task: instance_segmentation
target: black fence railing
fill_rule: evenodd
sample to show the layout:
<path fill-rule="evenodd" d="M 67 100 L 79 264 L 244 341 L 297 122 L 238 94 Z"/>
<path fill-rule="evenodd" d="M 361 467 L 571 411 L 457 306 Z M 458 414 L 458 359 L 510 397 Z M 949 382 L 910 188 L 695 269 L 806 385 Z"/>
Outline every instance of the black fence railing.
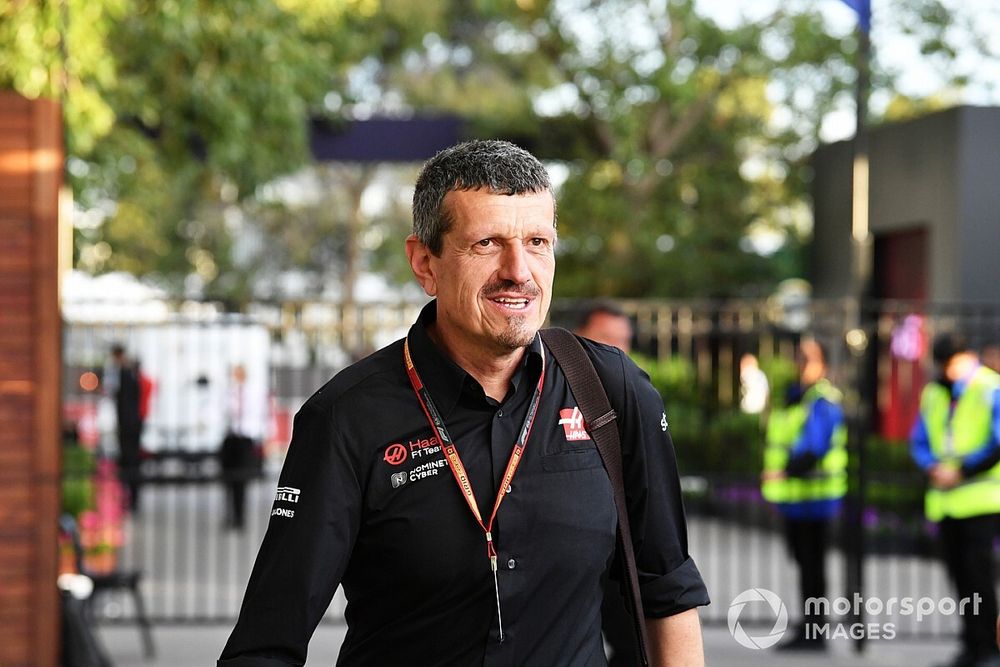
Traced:
<path fill-rule="evenodd" d="M 97 572 L 139 570 L 146 614 L 153 623 L 232 623 L 236 617 L 252 564 L 265 530 L 277 481 L 274 470 L 246 479 L 246 520 L 242 530 L 225 525 L 226 488 L 222 476 L 175 477 L 159 475 L 143 479 L 139 505 L 129 511 L 116 473 L 108 465 L 85 479 L 68 478 L 64 485 L 93 484 L 98 517 L 84 511 L 80 524 L 87 568 Z M 714 604 L 702 611 L 703 623 L 725 625 L 730 602 L 741 592 L 755 587 L 773 591 L 786 603 L 791 621 L 800 616 L 795 568 L 785 546 L 779 515 L 761 497 L 755 477 L 688 473 L 682 479 L 689 525 L 689 547 L 709 587 Z M 865 528 L 869 535 L 864 562 L 866 577 L 862 600 L 895 601 L 895 611 L 878 610 L 870 602 L 866 621 L 893 624 L 896 635 L 929 638 L 956 631 L 956 619 L 935 613 L 921 619 L 900 613 L 903 598 L 940 600 L 953 594 L 936 557 L 933 524 L 927 524 L 919 513 L 900 513 L 872 505 L 865 508 Z M 830 602 L 855 604 L 845 574 L 850 540 L 844 539 L 845 524 L 835 521 L 827 564 Z M 135 622 L 135 602 L 127 590 L 106 592 L 95 601 L 95 612 L 103 622 Z M 323 620 L 342 623 L 345 602 L 339 592 Z M 762 609 L 760 619 L 748 608 L 741 616 L 741 623 L 774 622 Z M 835 605 L 832 621 L 848 623 L 848 615 Z M 894 481 L 917 488 L 921 481 L 912 476 Z M 124 503 L 110 508 L 107 503 Z"/>
<path fill-rule="evenodd" d="M 831 526 L 830 552 L 826 564 L 832 623 L 850 626 L 855 606 L 863 609 L 866 622 L 889 627 L 894 635 L 931 638 L 955 632 L 958 620 L 945 613 L 922 614 L 906 613 L 905 598 L 915 604 L 922 598 L 936 603 L 954 594 L 938 559 L 934 525 L 924 520 L 921 508 L 907 504 L 905 510 L 896 497 L 887 504 L 868 504 L 863 511 L 868 550 L 863 555 L 865 586 L 855 603 L 855 592 L 848 587 L 847 569 L 851 546 L 859 543 L 845 534 L 852 528 L 840 519 Z M 689 528 L 690 549 L 709 587 L 714 603 L 701 612 L 704 623 L 725 625 L 730 602 L 743 591 L 758 587 L 775 592 L 786 604 L 791 622 L 800 617 L 797 571 L 785 545 L 781 518 L 772 506 L 762 499 L 756 477 L 709 474 L 683 477 Z M 906 501 L 922 491 L 922 480 L 915 474 L 877 478 L 874 482 L 905 490 Z M 774 616 L 766 610 L 749 607 L 740 615 L 740 623 L 774 624 Z"/>
<path fill-rule="evenodd" d="M 66 324 L 64 405 L 92 461 L 82 467 L 68 466 L 64 495 L 76 501 L 82 540 L 95 567 L 122 567 L 140 570 L 148 615 L 157 623 L 233 622 L 257 548 L 262 539 L 294 413 L 304 400 L 355 354 L 352 346 L 372 347 L 404 332 L 416 313 L 416 305 L 356 307 L 345 312 L 330 304 L 291 304 L 253 316 L 172 316 L 164 321 L 139 323 L 70 322 Z M 863 505 L 837 523 L 827 566 L 830 596 L 840 603 L 832 615 L 846 619 L 842 599 L 854 606 L 853 581 L 861 580 L 861 602 L 897 600 L 895 612 L 865 608 L 867 620 L 894 624 L 897 634 L 929 637 L 955 632 L 957 619 L 936 612 L 923 618 L 899 613 L 899 600 L 953 596 L 937 558 L 934 528 L 922 516 L 923 481 L 911 465 L 905 443 L 920 390 L 932 373 L 927 361 L 929 342 L 936 332 L 963 329 L 984 345 L 1000 337 L 1000 307 L 873 303 L 858 313 L 849 302 L 796 303 L 754 302 L 731 303 L 626 301 L 621 304 L 636 325 L 635 343 L 664 397 L 683 475 L 691 551 L 707 581 L 714 603 L 701 614 L 705 622 L 726 624 L 729 602 L 752 586 L 775 591 L 789 606 L 797 599 L 795 570 L 784 546 L 780 519 L 759 495 L 762 418 L 740 412 L 740 356 L 753 353 L 766 370 L 786 368 L 801 335 L 817 335 L 830 346 L 834 379 L 844 385 L 854 374 L 847 327 L 859 322 L 875 354 L 864 386 L 844 386 L 848 394 L 870 407 L 864 475 L 852 474 L 851 500 L 863 498 Z M 268 397 L 263 473 L 246 481 L 246 523 L 241 530 L 226 527 L 226 488 L 216 456 L 226 429 L 223 414 L 226 381 L 235 364 L 243 364 Z M 100 385 L 109 343 L 122 342 L 155 379 L 156 391 L 143 439 L 142 497 L 135 511 L 124 510 L 115 459 L 114 407 Z M 128 596 L 114 593 L 97 600 L 96 611 L 106 621 L 133 621 L 136 609 Z M 551 321 L 570 327 L 583 302 L 556 302 Z M 325 619 L 341 622 L 344 602 L 339 593 Z M 752 608 L 741 614 L 741 624 L 754 622 Z"/>

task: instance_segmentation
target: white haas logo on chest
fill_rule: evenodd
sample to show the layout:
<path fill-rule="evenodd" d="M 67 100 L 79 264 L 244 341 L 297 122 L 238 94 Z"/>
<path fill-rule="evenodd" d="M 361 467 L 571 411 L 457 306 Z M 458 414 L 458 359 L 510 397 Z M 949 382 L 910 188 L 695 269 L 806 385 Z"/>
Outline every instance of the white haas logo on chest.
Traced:
<path fill-rule="evenodd" d="M 558 423 L 563 426 L 567 441 L 575 441 L 590 440 L 590 436 L 585 429 L 583 416 L 578 407 L 561 409 L 559 413 L 560 418 Z"/>

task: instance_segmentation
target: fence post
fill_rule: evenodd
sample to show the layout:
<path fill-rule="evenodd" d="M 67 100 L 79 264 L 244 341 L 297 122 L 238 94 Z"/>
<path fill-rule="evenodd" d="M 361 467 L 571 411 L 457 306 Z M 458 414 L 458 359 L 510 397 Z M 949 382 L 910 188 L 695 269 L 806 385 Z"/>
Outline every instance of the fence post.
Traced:
<path fill-rule="evenodd" d="M 846 576 L 848 598 L 853 600 L 856 593 L 863 601 L 865 587 L 864 572 L 866 545 L 864 514 L 867 497 L 868 476 L 867 449 L 871 426 L 871 405 L 876 395 L 876 371 L 878 346 L 877 307 L 868 300 L 851 302 L 847 308 L 856 310 L 845 318 L 846 324 L 844 338 L 851 356 L 849 361 L 850 377 L 847 386 L 847 400 L 848 448 L 850 458 L 851 492 L 848 497 L 845 525 L 847 539 Z M 860 604 L 851 614 L 851 623 L 865 624 L 864 604 Z M 862 632 L 853 645 L 856 653 L 864 652 L 866 640 Z"/>

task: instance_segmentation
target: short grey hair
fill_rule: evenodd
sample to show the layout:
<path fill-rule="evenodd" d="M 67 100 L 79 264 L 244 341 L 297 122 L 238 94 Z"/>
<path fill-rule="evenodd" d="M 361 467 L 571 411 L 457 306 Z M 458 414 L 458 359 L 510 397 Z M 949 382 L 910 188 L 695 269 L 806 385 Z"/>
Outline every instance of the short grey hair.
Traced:
<path fill-rule="evenodd" d="M 447 192 L 485 189 L 493 194 L 516 195 L 551 191 L 551 184 L 548 174 L 541 162 L 529 152 L 507 141 L 493 140 L 472 140 L 442 150 L 425 163 L 417 179 L 413 199 L 413 234 L 435 255 L 439 255 L 443 246 L 443 238 L 453 223 L 450 213 L 446 211 L 443 202 Z"/>

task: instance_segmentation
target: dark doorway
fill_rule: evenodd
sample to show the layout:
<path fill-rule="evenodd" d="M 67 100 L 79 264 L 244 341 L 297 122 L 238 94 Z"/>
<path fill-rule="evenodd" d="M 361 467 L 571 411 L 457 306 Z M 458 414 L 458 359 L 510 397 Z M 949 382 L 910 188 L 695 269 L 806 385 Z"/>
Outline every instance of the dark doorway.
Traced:
<path fill-rule="evenodd" d="M 896 313 L 889 340 L 880 341 L 878 369 L 878 400 L 879 429 L 881 436 L 895 440 L 907 440 L 919 407 L 919 392 L 925 381 L 925 370 L 922 363 L 927 350 L 927 334 L 922 309 L 928 295 L 928 230 L 920 228 L 876 235 L 875 244 L 874 290 L 876 298 L 913 301 L 911 312 Z"/>
<path fill-rule="evenodd" d="M 875 297 L 879 299 L 897 299 L 923 301 L 927 299 L 928 271 L 928 231 L 924 228 L 912 229 L 878 234 L 875 239 L 874 256 Z"/>

